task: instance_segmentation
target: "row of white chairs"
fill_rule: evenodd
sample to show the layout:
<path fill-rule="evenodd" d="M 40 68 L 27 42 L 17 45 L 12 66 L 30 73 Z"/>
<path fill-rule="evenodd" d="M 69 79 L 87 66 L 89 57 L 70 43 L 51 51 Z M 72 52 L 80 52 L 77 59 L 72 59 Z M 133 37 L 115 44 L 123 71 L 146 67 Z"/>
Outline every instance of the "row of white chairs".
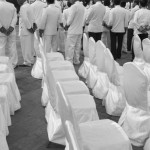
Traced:
<path fill-rule="evenodd" d="M 12 68 L 12 64 L 10 61 L 8 57 L 4 56 L 0 56 L 0 150 L 7 150 L 9 149 L 6 141 L 6 137 L 9 133 L 8 126 L 11 126 L 12 122 L 11 121 L 11 115 L 14 115 L 15 111 L 21 108 L 20 102 L 21 98 L 19 90 L 17 85 L 16 82 L 14 71 L 13 66 Z"/>
<path fill-rule="evenodd" d="M 93 94 L 96 98 L 104 100 L 103 101 L 104 106 L 105 104 L 106 110 L 106 111 L 109 115 L 120 116 L 125 107 L 125 104 L 126 100 L 122 86 L 122 81 L 123 69 L 114 59 L 109 49 L 105 47 L 105 46 L 102 42 L 102 41 L 95 42 L 93 38 L 88 38 L 86 34 L 84 34 L 83 37 L 83 43 L 84 59 L 83 63 L 79 69 L 79 75 L 86 79 L 87 86 L 92 89 Z"/>
<path fill-rule="evenodd" d="M 77 138 L 80 137 L 79 130 L 83 132 L 81 135 L 84 135 L 83 139 L 84 143 L 82 149 L 97 149 L 104 149 L 121 150 L 119 149 L 131 150 L 132 148 L 130 142 L 128 138 L 124 132 L 118 124 L 110 120 L 99 120 L 95 102 L 93 98 L 89 93 L 89 91 L 85 84 L 81 81 L 79 81 L 79 78 L 74 69 L 73 65 L 69 62 L 64 60 L 54 61 L 48 59 L 49 55 L 45 53 L 43 42 L 41 38 L 39 42 L 40 52 L 42 57 L 43 79 L 43 94 L 47 99 L 43 100 L 44 96 L 42 96 L 42 101 L 46 101 L 46 119 L 48 124 L 47 129 L 48 133 L 49 141 L 60 144 L 65 145 L 69 145 L 65 143 L 65 138 L 67 138 L 67 133 L 63 127 L 64 120 L 63 116 L 67 117 L 67 120 L 72 124 Z M 67 110 L 63 102 L 64 100 L 62 94 L 68 100 L 69 106 Z M 67 115 L 69 115 L 73 120 L 69 120 L 68 119 Z M 57 82 L 59 82 L 59 85 L 61 84 L 61 87 L 57 85 Z M 83 127 L 79 129 L 80 124 Z M 65 115 L 62 115 L 62 110 Z M 50 54 L 52 55 L 55 53 L 53 52 Z M 74 120 L 73 117 L 73 116 L 75 116 Z M 71 147 L 68 149 L 71 150 Z M 72 115 L 72 111 L 74 115 Z M 70 144 L 70 142 L 66 142 Z"/>

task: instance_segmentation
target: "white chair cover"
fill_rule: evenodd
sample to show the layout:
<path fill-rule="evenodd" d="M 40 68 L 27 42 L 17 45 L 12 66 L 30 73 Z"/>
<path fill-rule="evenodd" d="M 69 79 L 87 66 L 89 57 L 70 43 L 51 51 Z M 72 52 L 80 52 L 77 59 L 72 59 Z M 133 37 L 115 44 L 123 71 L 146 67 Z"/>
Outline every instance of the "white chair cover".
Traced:
<path fill-rule="evenodd" d="M 105 70 L 107 74 L 110 81 L 111 82 L 115 85 L 120 85 L 120 83 L 119 74 L 118 74 L 114 59 L 109 49 L 105 49 Z"/>
<path fill-rule="evenodd" d="M 7 64 L 1 64 L 0 62 L 0 73 L 12 73 L 12 71 Z"/>
<path fill-rule="evenodd" d="M 91 65 L 89 69 L 89 70 L 86 80 L 87 86 L 92 89 L 93 89 L 96 83 L 98 78 L 97 73 L 98 73 L 97 66 Z"/>
<path fill-rule="evenodd" d="M 83 61 L 83 62 L 78 71 L 79 76 L 84 77 L 82 78 L 87 79 L 88 74 L 90 69 L 91 64 L 87 61 Z"/>
<path fill-rule="evenodd" d="M 9 58 L 10 57 L 4 56 L 0 56 L 0 63 L 8 65 L 9 71 L 9 72 L 14 73 L 14 70 L 11 62 Z"/>
<path fill-rule="evenodd" d="M 82 150 L 82 148 L 80 148 L 78 143 L 76 135 L 72 125 L 70 121 L 66 121 L 65 124 L 65 128 L 66 142 L 66 146 L 65 150 Z"/>
<path fill-rule="evenodd" d="M 109 85 L 109 89 L 104 101 L 104 103 L 106 110 L 107 114 L 115 116 L 120 116 L 122 113 L 126 105 L 126 100 L 123 88 L 120 86 L 116 86 L 111 83 Z"/>
<path fill-rule="evenodd" d="M 144 150 L 149 150 L 150 148 L 150 136 L 146 141 L 146 142 L 144 146 Z"/>
<path fill-rule="evenodd" d="M 0 150 L 9 150 L 8 145 L 6 139 L 6 137 L 1 131 L 0 129 Z"/>
<path fill-rule="evenodd" d="M 11 97 L 10 98 L 9 92 L 7 86 L 3 85 L 0 85 L 0 104 L 2 108 L 4 116 L 6 121 L 6 125 L 9 126 L 11 125 L 10 110 L 9 105 L 9 101 Z"/>
<path fill-rule="evenodd" d="M 94 40 L 91 36 L 89 39 L 89 56 L 90 62 L 92 65 L 96 65 L 96 51 L 95 47 L 96 45 Z"/>
<path fill-rule="evenodd" d="M 84 60 L 88 60 L 89 58 L 89 49 L 88 38 L 86 34 L 84 32 L 83 37 L 83 48 L 84 56 Z"/>
<path fill-rule="evenodd" d="M 8 126 L 7 125 L 5 117 L 3 113 L 3 110 L 0 104 L 0 132 L 2 132 L 6 137 L 9 133 Z"/>
<path fill-rule="evenodd" d="M 149 82 L 150 85 L 150 40 L 147 38 L 142 41 L 143 47 L 143 54 L 145 62 L 144 68 L 144 72 L 145 72 L 148 78 Z"/>
<path fill-rule="evenodd" d="M 134 60 L 132 61 L 142 69 L 144 65 L 143 54 L 143 53 L 141 45 L 141 40 L 137 34 L 135 34 L 134 37 L 133 48 L 135 56 Z"/>
<path fill-rule="evenodd" d="M 98 78 L 96 83 L 92 91 L 94 96 L 95 97 L 99 99 L 104 99 L 106 96 L 108 92 L 109 88 L 109 81 L 108 77 L 106 73 L 98 72 L 97 74 L 97 78 Z"/>
<path fill-rule="evenodd" d="M 42 79 L 43 74 L 42 69 L 42 65 L 41 58 L 39 57 L 37 57 L 34 65 L 33 66 L 32 71 L 31 69 L 31 74 L 34 78 L 38 79 Z"/>
<path fill-rule="evenodd" d="M 123 112 L 119 120 L 119 123 L 122 127 L 128 136 L 131 141 L 132 144 L 136 146 L 143 146 L 147 138 L 149 137 L 150 133 L 150 116 L 148 102 L 148 80 L 146 76 L 143 71 L 142 71 L 133 63 L 126 63 L 124 66 L 124 89 L 127 101 L 126 107 Z"/>
<path fill-rule="evenodd" d="M 15 80 L 15 77 L 13 73 L 1 73 L 0 76 L 0 85 L 6 85 L 8 87 L 9 95 L 10 95 L 9 100 L 10 110 L 10 114 L 13 115 L 15 111 L 21 108 L 20 102 L 21 98 L 19 90 Z"/>
<path fill-rule="evenodd" d="M 96 66 L 97 66 L 99 71 L 104 72 L 105 72 L 105 52 L 104 52 L 106 48 L 104 44 L 103 45 L 102 41 L 98 41 L 96 44 Z"/>
<path fill-rule="evenodd" d="M 83 48 L 84 56 L 84 60 L 78 71 L 79 76 L 84 77 L 82 78 L 86 79 L 89 72 L 90 67 L 89 56 L 89 43 L 87 35 L 84 33 L 83 36 Z"/>
<path fill-rule="evenodd" d="M 76 136 L 76 140 L 78 141 L 78 145 L 81 149 L 90 150 L 101 150 L 99 149 L 107 150 L 111 149 L 112 150 L 121 150 L 119 149 L 128 150 L 132 150 L 132 148 L 130 142 L 128 138 L 120 126 L 116 123 L 110 120 L 101 120 L 88 122 L 82 123 L 79 126 L 76 120 L 76 116 L 72 110 L 72 109 L 68 100 L 63 93 L 63 89 L 62 89 L 60 84 L 57 84 L 57 87 L 59 99 L 60 99 L 58 104 L 60 112 L 63 128 L 65 128 L 65 124 L 66 120 L 70 121 L 72 123 Z"/>

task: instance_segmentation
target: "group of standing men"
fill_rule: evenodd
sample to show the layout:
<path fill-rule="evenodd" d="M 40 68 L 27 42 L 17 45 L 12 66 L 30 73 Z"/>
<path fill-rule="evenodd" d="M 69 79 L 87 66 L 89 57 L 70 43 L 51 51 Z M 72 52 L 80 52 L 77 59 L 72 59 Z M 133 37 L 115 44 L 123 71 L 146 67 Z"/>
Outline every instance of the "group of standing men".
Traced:
<path fill-rule="evenodd" d="M 107 47 L 111 50 L 114 59 L 120 59 L 121 57 L 122 44 L 127 40 L 127 48 L 130 52 L 132 45 L 132 38 L 134 33 L 139 34 L 141 40 L 149 36 L 148 35 L 150 20 L 150 13 L 148 9 L 146 9 L 148 1 L 146 0 L 133 0 L 133 8 L 130 10 L 125 9 L 126 3 L 125 1 L 117 0 L 113 0 L 114 7 L 110 9 L 110 0 L 104 0 L 103 5 L 100 0 L 94 0 L 94 4 L 91 5 L 91 2 L 85 7 L 82 1 L 76 0 L 69 0 L 68 6 L 73 5 L 62 12 L 62 5 L 58 1 L 52 0 L 47 0 L 44 3 L 43 0 L 37 0 L 30 5 L 29 0 L 18 0 L 18 3 L 21 5 L 19 17 L 19 31 L 22 53 L 24 61 L 23 65 L 31 66 L 34 62 L 34 56 L 38 55 L 39 51 L 37 39 L 34 38 L 34 32 L 38 35 L 43 38 L 45 48 L 46 52 L 57 51 L 58 49 L 58 33 L 60 29 L 63 29 L 65 33 L 67 32 L 66 40 L 65 45 L 65 54 L 66 60 L 68 60 L 75 64 L 79 64 L 81 45 L 82 35 L 84 31 L 84 27 L 86 26 L 89 37 L 93 37 L 95 41 L 102 40 Z M 9 51 L 9 55 L 15 68 L 18 59 L 17 55 L 16 46 L 16 34 L 15 27 L 17 20 L 17 15 L 15 7 L 10 3 L 6 2 L 6 0 L 0 0 L 0 55 L 5 55 L 6 44 Z M 125 34 L 127 31 L 127 37 L 125 40 Z"/>

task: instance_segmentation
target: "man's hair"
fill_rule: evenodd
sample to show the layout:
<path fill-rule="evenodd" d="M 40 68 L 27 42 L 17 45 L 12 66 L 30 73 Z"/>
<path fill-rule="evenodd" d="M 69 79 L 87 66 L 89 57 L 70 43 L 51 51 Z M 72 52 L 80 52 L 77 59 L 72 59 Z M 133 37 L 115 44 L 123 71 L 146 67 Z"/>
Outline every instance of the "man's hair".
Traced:
<path fill-rule="evenodd" d="M 72 4 L 68 1 L 67 2 L 67 6 L 70 7 L 71 7 Z"/>
<path fill-rule="evenodd" d="M 55 1 L 56 0 L 46 0 L 48 4 L 53 4 Z"/>
<path fill-rule="evenodd" d="M 126 4 L 126 2 L 125 1 L 121 1 L 120 6 L 124 8 L 125 8 Z"/>
<path fill-rule="evenodd" d="M 140 6 L 145 7 L 147 6 L 148 0 L 139 0 L 139 2 Z"/>
<path fill-rule="evenodd" d="M 114 0 L 113 3 L 114 1 L 114 5 L 120 5 L 121 0 Z"/>
<path fill-rule="evenodd" d="M 110 0 L 104 0 L 104 5 L 106 6 L 110 6 Z"/>
<path fill-rule="evenodd" d="M 138 5 L 139 5 L 139 0 L 134 0 L 133 2 Z"/>

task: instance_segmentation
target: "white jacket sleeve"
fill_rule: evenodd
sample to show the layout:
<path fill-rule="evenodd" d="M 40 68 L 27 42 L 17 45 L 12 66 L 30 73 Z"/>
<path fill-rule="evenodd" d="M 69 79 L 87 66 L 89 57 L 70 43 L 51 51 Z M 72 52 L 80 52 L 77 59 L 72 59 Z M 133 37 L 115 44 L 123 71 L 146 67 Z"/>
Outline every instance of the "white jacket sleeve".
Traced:
<path fill-rule="evenodd" d="M 11 25 L 14 29 L 17 22 L 17 15 L 16 8 L 14 8 L 14 12 L 11 24 L 10 27 Z"/>

